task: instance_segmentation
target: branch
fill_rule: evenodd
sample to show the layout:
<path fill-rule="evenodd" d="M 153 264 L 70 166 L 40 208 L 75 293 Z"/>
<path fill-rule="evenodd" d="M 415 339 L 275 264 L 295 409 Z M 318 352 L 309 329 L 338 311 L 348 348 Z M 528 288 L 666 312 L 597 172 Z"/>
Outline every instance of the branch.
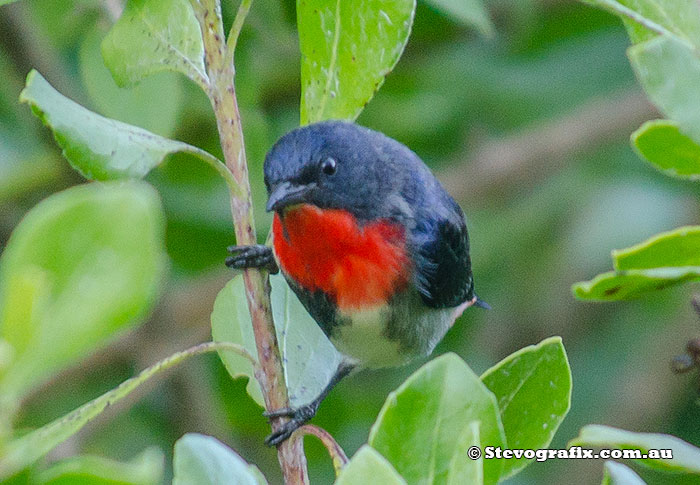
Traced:
<path fill-rule="evenodd" d="M 257 368 L 257 362 L 247 350 L 239 345 L 227 342 L 207 342 L 174 354 L 141 371 L 138 375 L 123 382 L 119 386 L 63 416 L 44 426 L 10 442 L 3 448 L 3 455 L 0 459 L 0 480 L 8 477 L 39 459 L 57 445 L 76 433 L 106 409 L 129 394 L 151 378 L 191 357 L 213 351 L 233 351 L 246 358 Z"/>
<path fill-rule="evenodd" d="M 515 134 L 496 141 L 490 141 L 475 149 L 470 160 L 463 159 L 450 164 L 450 168 L 444 170 L 437 175 L 451 195 L 460 201 L 477 204 L 492 195 L 506 192 L 514 185 L 520 186 L 542 180 L 546 173 L 564 165 L 572 155 L 629 134 L 645 121 L 658 116 L 658 112 L 650 103 L 642 92 L 634 90 L 616 94 L 608 98 L 596 98 L 584 104 L 571 113 L 556 119 L 539 122 Z"/>
<path fill-rule="evenodd" d="M 252 0 L 241 0 L 241 2 L 228 36 L 227 41 L 227 52 L 226 63 L 233 66 L 234 60 L 234 54 L 243 24 L 249 12 Z"/>
<path fill-rule="evenodd" d="M 240 190 L 231 192 L 231 207 L 237 245 L 251 245 L 257 243 L 243 134 L 234 83 L 233 51 L 228 49 L 225 43 L 219 0 L 190 0 L 200 25 L 205 47 L 205 61 L 210 81 L 208 93 L 215 115 L 225 161 Z M 261 387 L 266 409 L 270 411 L 289 407 L 288 394 L 271 309 L 269 279 L 260 270 L 245 270 L 243 276 L 248 306 L 252 321 L 260 367 L 256 377 Z M 305 456 L 303 452 L 303 443 L 298 439 L 290 439 L 278 446 L 278 456 L 286 485 L 308 484 Z M 231 49 L 235 44 L 243 21 L 250 7 L 250 0 L 243 0 L 229 38 Z M 277 431 L 289 418 L 279 418 L 272 421 L 272 428 Z"/>
<path fill-rule="evenodd" d="M 295 433 L 301 435 L 312 435 L 318 438 L 326 448 L 332 460 L 336 476 L 338 476 L 343 467 L 349 462 L 348 458 L 344 451 L 332 436 L 332 435 L 325 430 L 317 426 L 311 424 L 307 424 L 300 427 Z"/>

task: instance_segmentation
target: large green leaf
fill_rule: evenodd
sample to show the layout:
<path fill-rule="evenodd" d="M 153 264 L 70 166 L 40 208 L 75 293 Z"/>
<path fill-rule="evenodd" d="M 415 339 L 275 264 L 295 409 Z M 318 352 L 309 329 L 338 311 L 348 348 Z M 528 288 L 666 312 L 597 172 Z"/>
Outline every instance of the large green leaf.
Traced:
<path fill-rule="evenodd" d="M 342 470 L 335 483 L 337 485 L 348 485 L 369 484 L 373 483 L 385 485 L 406 485 L 406 481 L 401 477 L 387 460 L 374 449 L 364 444 L 355 454 L 349 462 Z"/>
<path fill-rule="evenodd" d="M 670 435 L 651 433 L 638 433 L 601 425 L 588 425 L 581 429 L 578 436 L 571 441 L 568 446 L 581 446 L 611 448 L 626 450 L 641 450 L 642 455 L 652 450 L 672 450 L 673 459 L 658 459 L 644 458 L 636 460 L 651 468 L 668 471 L 682 472 L 696 474 L 700 474 L 700 449 L 680 439 Z"/>
<path fill-rule="evenodd" d="M 695 49 L 686 43 L 669 36 L 659 36 L 651 40 L 631 47 L 628 52 L 631 63 L 639 79 L 650 98 L 667 117 L 677 122 L 682 132 L 692 138 L 696 143 L 700 143 L 700 87 L 700 60 Z"/>
<path fill-rule="evenodd" d="M 464 449 L 468 450 L 475 447 L 482 450 L 479 434 L 480 427 L 480 423 L 476 421 L 472 421 L 465 428 L 461 434 L 450 463 L 447 476 L 445 483 L 448 485 L 461 485 L 467 483 L 473 485 L 480 485 L 484 483 L 483 468 L 483 459 L 482 454 L 476 459 L 464 455 Z"/>
<path fill-rule="evenodd" d="M 234 344 L 207 342 L 174 354 L 145 369 L 136 376 L 125 381 L 115 388 L 105 393 L 82 406 L 42 427 L 14 439 L 0 448 L 0 480 L 10 477 L 26 468 L 81 429 L 89 422 L 153 377 L 175 366 L 191 357 L 213 351 L 224 350 L 235 352 L 241 354 L 245 352 L 243 348 Z"/>
<path fill-rule="evenodd" d="M 5 399 L 17 399 L 52 375 L 103 345 L 117 334 L 137 324 L 151 308 L 157 296 L 165 261 L 164 242 L 164 220 L 157 193 L 144 182 L 113 184 L 92 184 L 75 187 L 49 197 L 32 209 L 14 231 L 0 260 L 0 335 L 13 349 L 13 360 L 0 377 L 0 394 Z"/>
<path fill-rule="evenodd" d="M 270 277 L 272 287 L 271 300 L 279 345 L 285 365 L 285 377 L 292 406 L 299 406 L 310 402 L 324 389 L 334 374 L 342 358 L 293 293 L 282 276 L 278 274 Z M 227 284 L 217 297 L 212 315 L 212 333 L 215 341 L 223 341 L 241 344 L 253 355 L 257 356 L 251 319 L 248 310 L 242 278 L 237 276 Z M 252 369 L 248 362 L 230 354 L 222 354 L 222 359 L 229 373 L 234 377 L 245 375 L 250 377 L 247 389 L 249 393 L 259 404 L 263 404 L 259 385 L 252 375 Z"/>
<path fill-rule="evenodd" d="M 473 421 L 480 422 L 479 434 L 481 446 L 505 446 L 505 437 L 495 397 L 461 359 L 454 354 L 447 354 L 437 358 L 423 366 L 411 376 L 396 390 L 389 395 L 371 430 L 368 443 L 386 458 L 404 478 L 409 483 L 455 483 L 450 475 L 455 455 L 466 460 L 470 440 L 465 439 L 465 434 Z M 484 483 L 491 484 L 498 482 L 504 464 L 502 460 L 489 460 L 484 462 Z"/>
<path fill-rule="evenodd" d="M 508 446 L 513 449 L 542 449 L 549 445 L 556 431 L 570 409 L 572 384 L 570 369 L 565 350 L 559 337 L 551 337 L 535 345 L 526 347 L 512 354 L 485 372 L 481 377 L 484 384 L 496 396 Z M 523 458 L 505 461 L 502 477 L 512 476 L 527 465 L 529 461 Z"/>
<path fill-rule="evenodd" d="M 686 282 L 700 280 L 700 227 L 688 226 L 657 235 L 641 243 L 626 249 L 613 251 L 613 260 L 616 271 L 604 273 L 590 281 L 578 283 L 572 287 L 574 292 L 578 298 L 606 301 L 620 300 L 638 297 L 649 291 L 662 289 Z"/>
<path fill-rule="evenodd" d="M 427 3 L 431 4 L 437 9 L 446 13 L 458 21 L 476 28 L 483 34 L 488 35 L 493 35 L 494 28 L 489 17 L 488 11 L 482 0 L 427 0 Z"/>
<path fill-rule="evenodd" d="M 128 462 L 119 462 L 104 457 L 85 455 L 72 457 L 58 462 L 37 474 L 36 482 L 45 485 L 69 485 L 73 484 L 88 485 L 157 485 L 163 483 L 164 457 L 162 452 L 156 448 L 149 448 Z"/>
<path fill-rule="evenodd" d="M 383 82 L 385 77 L 393 68 L 403 51 L 410 33 L 415 7 L 415 0 L 360 0 L 349 2 L 338 0 L 297 0 L 297 20 L 302 58 L 301 71 L 302 90 L 301 103 L 301 125 L 327 119 L 355 119 Z"/>
<path fill-rule="evenodd" d="M 101 116 L 88 110 L 60 94 L 36 71 L 32 69 L 27 78 L 27 84 L 20 96 L 20 101 L 28 103 L 36 115 L 53 131 L 56 141 L 63 150 L 64 155 L 75 169 L 88 179 L 101 180 L 143 177 L 169 155 L 176 152 L 185 152 L 195 155 L 213 166 L 227 181 L 231 187 L 235 187 L 230 174 L 222 163 L 210 154 L 188 144 L 164 138 L 137 127 Z"/>
<path fill-rule="evenodd" d="M 204 87 L 207 77 L 204 62 L 204 48 L 199 24 L 188 0 L 129 0 L 121 17 L 102 42 L 102 51 L 105 62 L 119 86 L 133 85 L 152 73 L 168 70 L 181 72 Z"/>
<path fill-rule="evenodd" d="M 267 483 L 264 477 L 257 467 L 246 462 L 230 448 L 212 437 L 193 433 L 188 433 L 176 442 L 174 450 L 174 472 L 173 485 L 223 485 L 227 484 L 244 485 L 263 485 Z"/>
<path fill-rule="evenodd" d="M 601 485 L 646 485 L 639 475 L 630 468 L 623 464 L 612 461 L 606 461 L 605 464 L 604 477 Z"/>
<path fill-rule="evenodd" d="M 700 180 L 700 145 L 692 139 L 681 132 L 678 124 L 670 120 L 653 120 L 645 123 L 631 135 L 631 142 L 637 153 L 658 169 L 669 175 L 696 180 Z"/>

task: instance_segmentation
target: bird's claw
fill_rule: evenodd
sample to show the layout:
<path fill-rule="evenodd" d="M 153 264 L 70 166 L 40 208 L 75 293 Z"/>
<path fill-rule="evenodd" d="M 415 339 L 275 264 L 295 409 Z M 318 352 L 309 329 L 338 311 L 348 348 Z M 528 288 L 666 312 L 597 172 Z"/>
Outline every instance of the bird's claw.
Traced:
<path fill-rule="evenodd" d="M 263 416 L 269 420 L 282 417 L 293 417 L 296 411 L 295 409 L 289 407 L 285 407 L 277 410 L 271 411 L 267 411 L 263 412 Z"/>
<path fill-rule="evenodd" d="M 231 256 L 227 257 L 225 261 L 226 265 L 230 268 L 239 269 L 255 268 L 268 270 L 272 274 L 276 274 L 279 270 L 277 265 L 271 248 L 265 245 L 259 245 L 237 246 L 231 246 L 227 248 Z"/>
<path fill-rule="evenodd" d="M 289 438 L 295 431 L 306 423 L 315 415 L 319 404 L 314 402 L 295 409 L 289 408 L 284 408 L 277 410 L 266 412 L 262 414 L 269 419 L 289 416 L 290 420 L 281 425 L 280 428 L 274 431 L 265 438 L 265 444 L 269 446 L 277 446 Z"/>

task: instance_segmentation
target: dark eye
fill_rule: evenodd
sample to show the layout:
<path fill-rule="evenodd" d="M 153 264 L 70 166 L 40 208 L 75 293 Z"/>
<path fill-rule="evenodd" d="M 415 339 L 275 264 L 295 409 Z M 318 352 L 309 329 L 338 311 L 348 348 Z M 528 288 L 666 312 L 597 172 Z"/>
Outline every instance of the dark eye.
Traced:
<path fill-rule="evenodd" d="M 335 174 L 336 172 L 337 163 L 335 159 L 331 158 L 327 158 L 322 162 L 320 167 L 323 173 L 330 176 L 331 175 Z"/>

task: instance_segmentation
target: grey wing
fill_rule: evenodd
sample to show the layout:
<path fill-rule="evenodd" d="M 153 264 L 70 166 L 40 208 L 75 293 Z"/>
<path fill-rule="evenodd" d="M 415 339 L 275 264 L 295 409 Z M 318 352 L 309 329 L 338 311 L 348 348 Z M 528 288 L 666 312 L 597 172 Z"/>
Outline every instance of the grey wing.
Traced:
<path fill-rule="evenodd" d="M 416 285 L 426 305 L 435 308 L 444 308 L 455 307 L 474 297 L 474 289 L 469 250 L 469 244 L 467 228 L 461 211 L 455 203 L 458 217 L 440 218 L 433 220 L 429 220 L 417 225 L 415 232 L 416 276 Z"/>

